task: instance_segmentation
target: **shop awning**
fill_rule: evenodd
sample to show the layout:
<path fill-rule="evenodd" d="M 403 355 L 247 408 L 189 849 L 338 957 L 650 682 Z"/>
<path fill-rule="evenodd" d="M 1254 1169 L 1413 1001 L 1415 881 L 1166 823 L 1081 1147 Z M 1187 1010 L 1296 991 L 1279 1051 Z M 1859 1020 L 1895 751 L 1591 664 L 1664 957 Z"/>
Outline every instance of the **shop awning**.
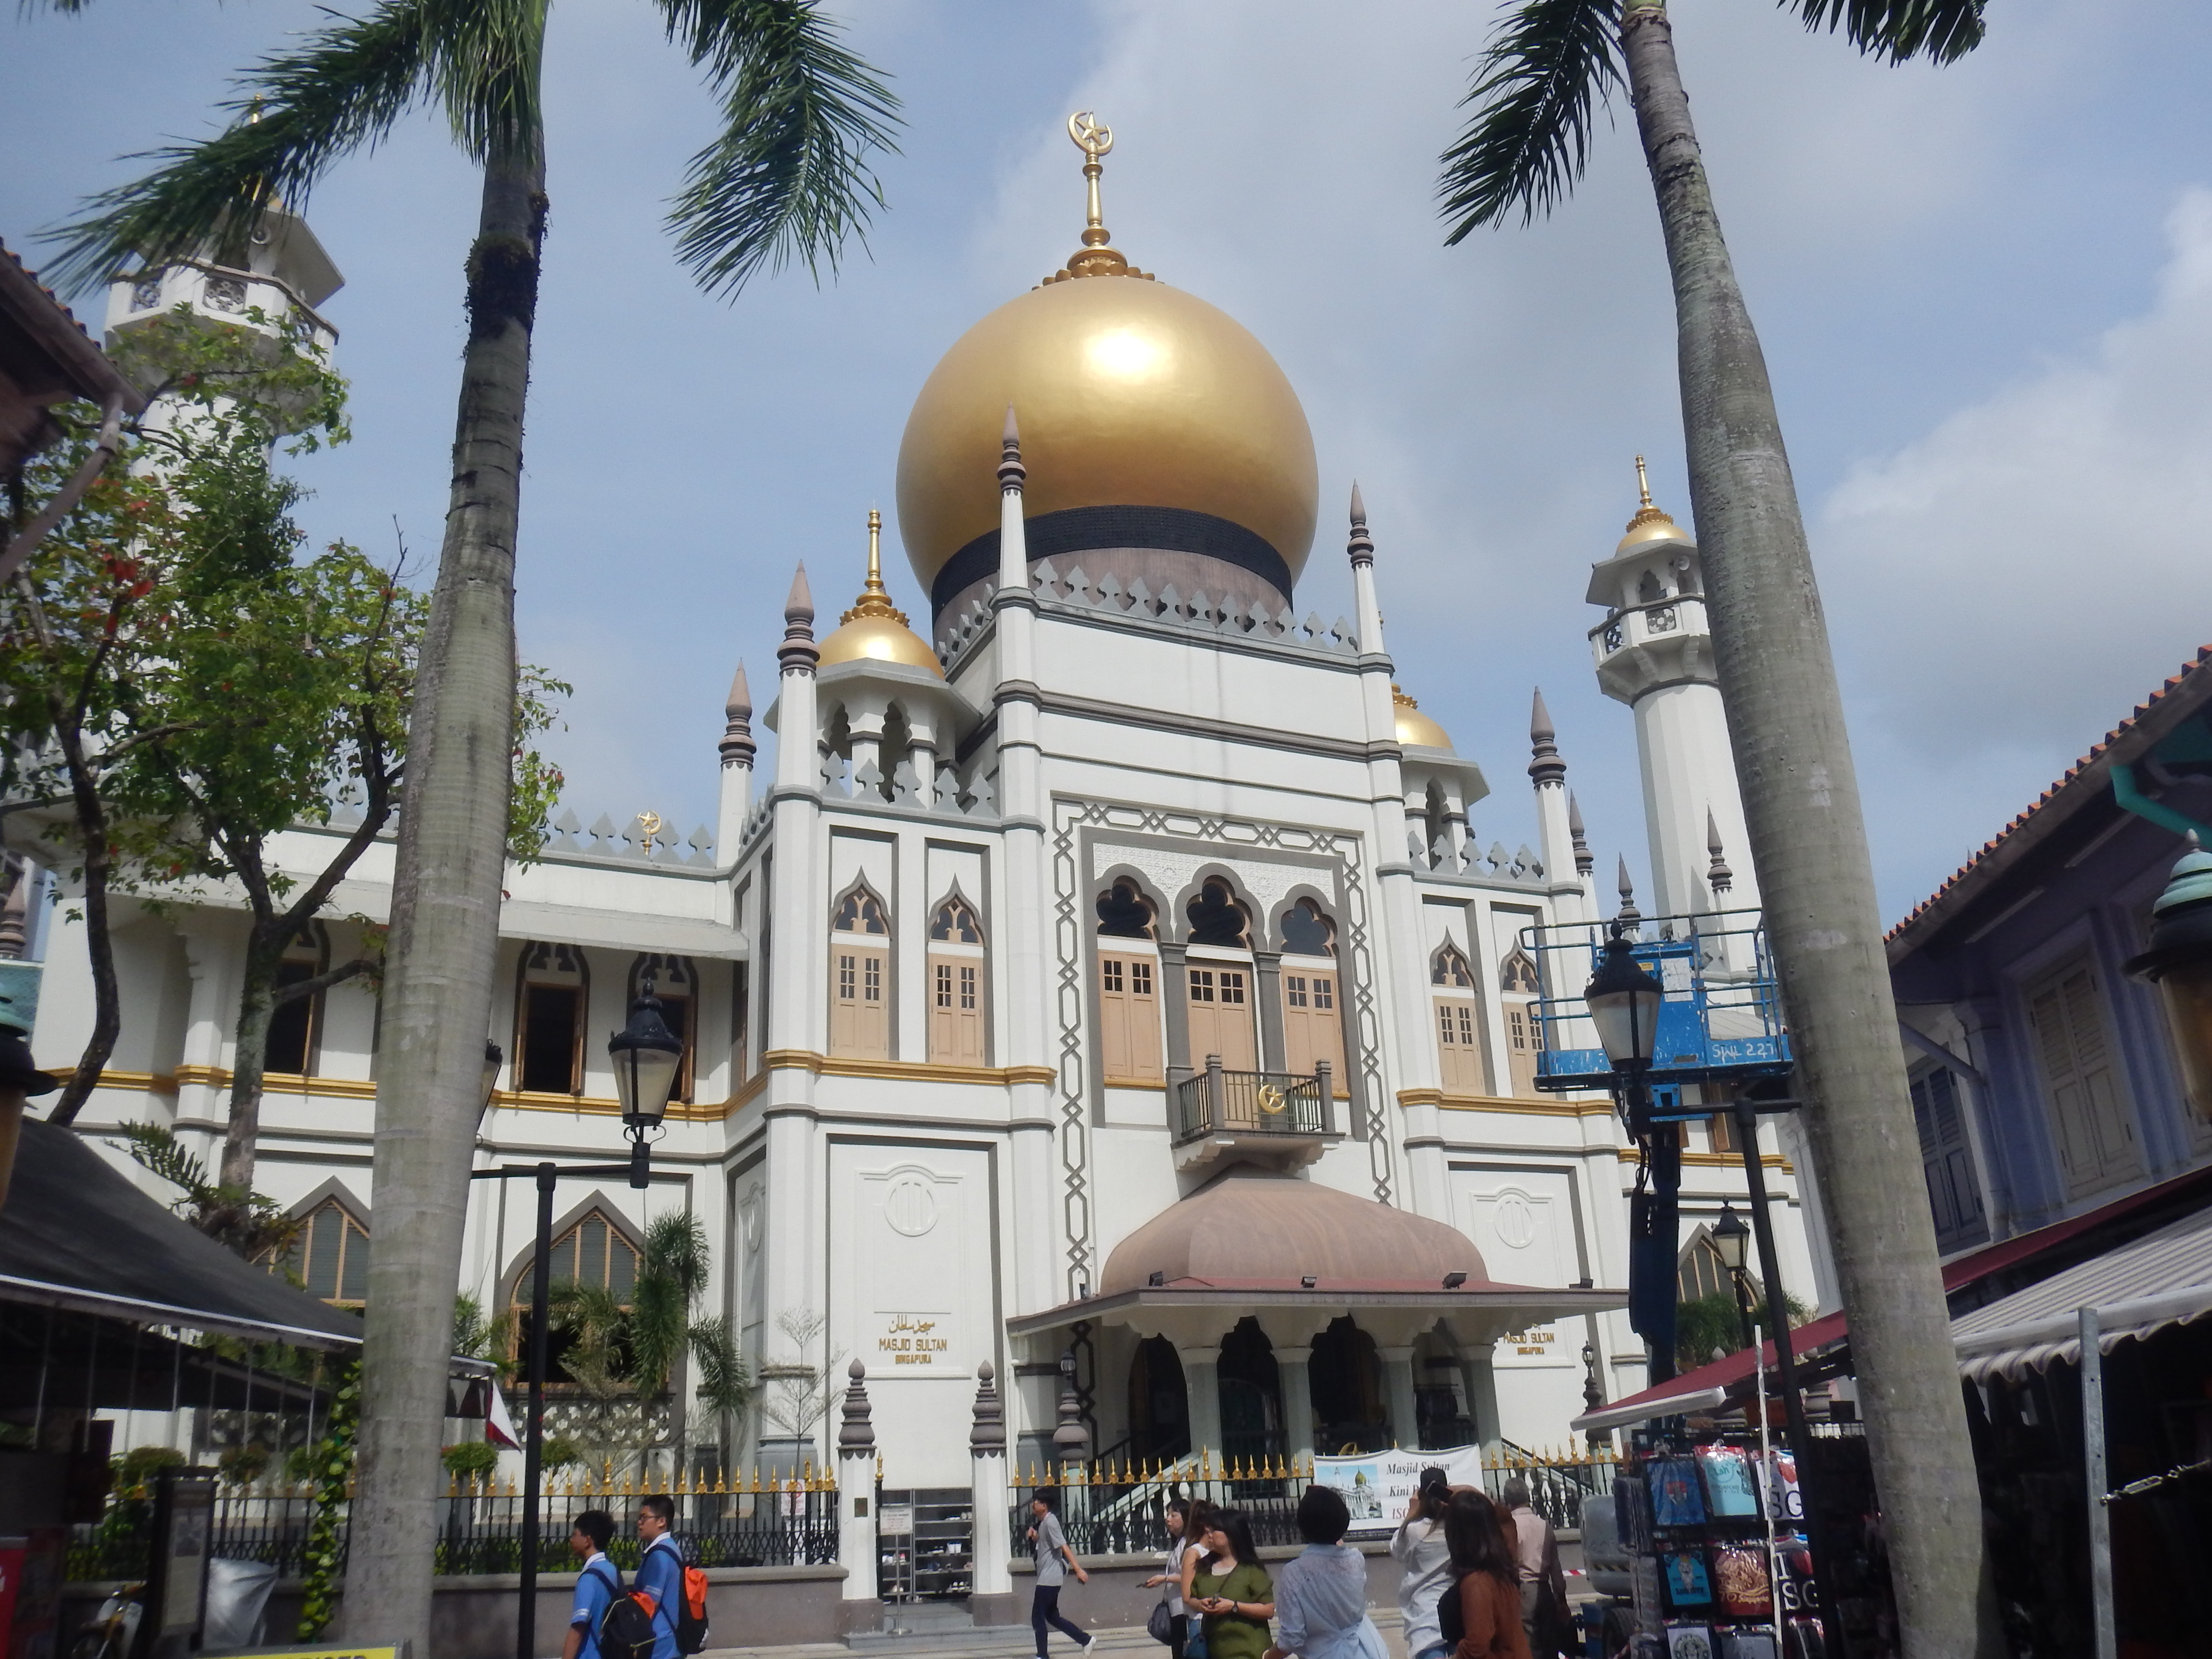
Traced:
<path fill-rule="evenodd" d="M 2055 1363 L 2075 1364 L 2079 1359 L 2078 1310 L 2086 1305 L 2099 1309 L 2100 1348 L 2107 1352 L 2121 1340 L 2148 1336 L 2163 1327 L 2212 1315 L 2212 1210 L 2181 1220 L 1963 1316 L 1951 1326 L 1964 1376 L 1978 1382 L 1995 1376 L 2014 1378 Z"/>

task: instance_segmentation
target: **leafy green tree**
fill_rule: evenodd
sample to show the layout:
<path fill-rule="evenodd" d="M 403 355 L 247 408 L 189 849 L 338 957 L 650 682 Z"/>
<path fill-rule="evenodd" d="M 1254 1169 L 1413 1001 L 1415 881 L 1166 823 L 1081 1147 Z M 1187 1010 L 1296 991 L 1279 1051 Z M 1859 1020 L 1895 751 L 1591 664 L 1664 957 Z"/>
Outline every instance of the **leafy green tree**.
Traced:
<path fill-rule="evenodd" d="M 267 1197 L 252 1189 L 210 1179 L 203 1161 L 182 1145 L 168 1126 L 153 1122 L 127 1122 L 118 1126 L 123 1147 L 141 1167 L 181 1190 L 172 1208 L 194 1227 L 250 1261 L 283 1252 L 297 1237 L 304 1223 Z"/>
<path fill-rule="evenodd" d="M 1479 62 L 1467 100 L 1474 113 L 1443 159 L 1442 206 L 1455 244 L 1480 227 L 1550 212 L 1582 176 L 1595 105 L 1626 81 L 1658 205 L 1676 305 L 1680 375 L 1690 489 L 1717 662 L 1764 902 L 1861 1374 L 1875 1383 L 1866 1394 L 1869 1445 L 1888 1534 L 1908 1655 L 1994 1654 L 2001 1639 L 1984 1560 L 1978 1491 L 1919 1167 L 1865 831 L 1829 641 L 1764 357 L 1723 238 L 1680 74 L 1664 0 L 1518 0 Z M 1782 0 L 1813 29 L 1844 29 L 1859 50 L 1896 62 L 1957 59 L 1983 39 L 1983 0 Z"/>
<path fill-rule="evenodd" d="M 374 1259 L 364 1364 L 361 1480 L 349 1565 L 349 1604 L 374 1609 L 377 1628 L 428 1645 L 438 1413 L 452 1285 L 458 1280 L 467 1150 L 479 1101 L 482 1033 L 489 1027 L 509 788 L 506 754 L 517 699 L 512 594 L 531 341 L 549 208 L 541 102 L 545 0 L 380 0 L 360 17 L 342 16 L 240 76 L 220 135 L 161 153 L 157 170 L 98 199 L 66 235 L 61 277 L 100 277 L 134 255 L 158 263 L 208 247 L 229 255 L 272 200 L 299 202 L 339 159 L 381 140 L 416 103 L 435 106 L 483 177 L 479 227 L 465 262 L 467 318 L 448 517 L 411 719 L 414 761 L 395 873 L 374 1203 L 385 1246 Z M 693 158 L 670 217 L 681 255 L 709 291 L 733 295 L 752 275 L 798 258 L 820 274 L 882 201 L 866 157 L 890 147 L 896 100 L 810 0 L 658 0 L 670 40 L 702 73 L 721 110 L 721 130 Z"/>
<path fill-rule="evenodd" d="M 710 1249 L 704 1226 L 694 1212 L 664 1214 L 647 1225 L 635 1279 L 626 1307 L 604 1285 L 568 1280 L 553 1286 L 550 1328 L 567 1338 L 561 1364 L 590 1402 L 576 1418 L 576 1437 L 601 1455 L 643 1458 L 658 1436 L 650 1425 L 650 1405 L 665 1395 L 688 1354 L 698 1374 L 696 1398 L 720 1418 L 745 1413 L 754 1400 L 750 1376 L 724 1318 L 699 1313 L 709 1279 Z M 679 1401 L 672 1434 L 680 1455 L 688 1427 Z"/>

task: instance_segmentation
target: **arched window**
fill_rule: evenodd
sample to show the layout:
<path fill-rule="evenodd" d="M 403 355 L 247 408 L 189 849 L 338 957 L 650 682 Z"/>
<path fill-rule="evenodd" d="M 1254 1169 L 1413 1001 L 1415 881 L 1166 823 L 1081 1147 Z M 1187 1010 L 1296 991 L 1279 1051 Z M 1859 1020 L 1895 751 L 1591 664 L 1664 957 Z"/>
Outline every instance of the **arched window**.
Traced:
<path fill-rule="evenodd" d="M 1474 975 L 1466 955 L 1449 942 L 1437 951 L 1431 959 L 1432 1000 L 1437 1025 L 1442 1087 L 1447 1093 L 1484 1093 L 1487 1084 L 1482 1051 L 1481 1023 Z"/>
<path fill-rule="evenodd" d="M 933 1063 L 980 1066 L 986 1063 L 987 1036 L 983 933 L 973 908 L 956 893 L 939 904 L 933 914 L 929 932 L 928 960 L 928 1058 Z"/>
<path fill-rule="evenodd" d="M 1186 987 L 1191 1065 L 1202 1067 L 1210 1055 L 1218 1055 L 1225 1070 L 1255 1071 L 1259 1067 L 1250 958 L 1192 954 L 1186 961 Z M 1248 916 L 1227 880 L 1218 877 L 1208 879 L 1186 908 L 1192 946 L 1222 951 L 1249 951 Z"/>
<path fill-rule="evenodd" d="M 589 973 L 584 951 L 570 945 L 540 941 L 525 945 L 519 974 L 516 1041 L 518 1087 L 521 1091 L 578 1096 L 583 1091 L 583 1044 L 588 1006 Z"/>
<path fill-rule="evenodd" d="M 606 1290 L 618 1308 L 629 1309 L 641 1255 L 634 1243 L 603 1211 L 594 1207 L 556 1239 L 550 1252 L 550 1279 L 555 1290 L 570 1282 Z M 532 1325 L 531 1266 L 526 1253 L 509 1290 L 517 1357 L 527 1354 Z M 556 1328 L 549 1335 L 548 1382 L 568 1382 L 574 1381 L 561 1360 L 574 1339 Z"/>
<path fill-rule="evenodd" d="M 641 953 L 634 960 L 629 975 L 629 999 L 634 1001 L 641 993 L 647 974 L 653 975 L 655 994 L 662 1004 L 664 1022 L 684 1047 L 672 1099 L 689 1103 L 694 1098 L 699 979 L 695 963 L 688 957 L 671 954 Z"/>
<path fill-rule="evenodd" d="M 1152 947 L 1154 911 L 1134 882 L 1123 877 L 1097 898 L 1096 909 L 1098 916 L 1099 1074 L 1105 1085 L 1156 1086 L 1164 1082 L 1162 1008 L 1158 994 L 1158 961 Z"/>
<path fill-rule="evenodd" d="M 264 1048 L 264 1069 L 267 1073 L 306 1075 L 313 1073 L 319 1040 L 323 998 L 319 992 L 277 1003 L 271 1010 Z M 311 979 L 328 970 L 328 937 L 319 923 L 310 921 L 287 945 L 278 967 L 275 986 L 280 990 Z"/>
<path fill-rule="evenodd" d="M 1103 937 L 1151 939 L 1154 938 L 1154 909 L 1134 882 L 1125 878 L 1118 880 L 1097 899 L 1096 908 L 1099 921 L 1098 933 Z"/>
<path fill-rule="evenodd" d="M 272 1269 L 279 1263 L 306 1288 L 309 1294 L 337 1306 L 357 1309 L 365 1305 L 370 1255 L 370 1237 L 365 1224 L 336 1197 L 325 1200 L 302 1218 L 301 1228 L 281 1255 L 269 1258 Z"/>
<path fill-rule="evenodd" d="M 1656 571 L 1648 568 L 1642 573 L 1638 589 L 1638 602 L 1644 604 L 1655 603 L 1664 597 L 1663 585 Z"/>
<path fill-rule="evenodd" d="M 1534 1085 L 1539 1055 L 1546 1045 L 1537 1001 L 1541 986 L 1535 963 L 1518 945 L 1509 952 L 1501 966 L 1500 982 L 1507 1031 L 1508 1060 L 1512 1094 L 1522 1098 L 1539 1098 L 1540 1094 Z"/>
<path fill-rule="evenodd" d="M 1324 1060 L 1332 1066 L 1333 1093 L 1349 1097 L 1342 1037 L 1341 981 L 1334 963 L 1334 925 L 1310 899 L 1303 899 L 1283 914 L 1281 923 L 1285 947 L 1279 981 L 1284 1018 L 1285 1063 L 1290 1073 L 1311 1075 Z"/>
<path fill-rule="evenodd" d="M 1189 943 L 1234 949 L 1249 949 L 1249 927 L 1246 915 L 1227 881 L 1218 877 L 1206 880 L 1200 894 L 1188 902 L 1186 913 L 1191 928 Z"/>
<path fill-rule="evenodd" d="M 890 930 L 881 901 L 864 886 L 856 886 L 843 896 L 834 914 L 830 958 L 830 1054 L 839 1057 L 884 1060 L 890 1059 L 890 960 L 888 948 Z"/>

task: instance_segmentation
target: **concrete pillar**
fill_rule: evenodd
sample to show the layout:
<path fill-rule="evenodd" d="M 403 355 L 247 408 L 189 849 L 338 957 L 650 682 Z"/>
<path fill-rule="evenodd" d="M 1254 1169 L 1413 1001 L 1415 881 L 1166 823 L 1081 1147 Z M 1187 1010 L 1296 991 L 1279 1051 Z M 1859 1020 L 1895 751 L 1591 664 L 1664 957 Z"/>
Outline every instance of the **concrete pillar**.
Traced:
<path fill-rule="evenodd" d="M 840 1629 L 846 1633 L 880 1629 L 882 1620 L 875 1495 L 876 1446 L 862 1362 L 855 1358 L 848 1365 L 848 1385 L 838 1438 L 839 1560 L 845 1569 Z"/>
<path fill-rule="evenodd" d="M 1316 1430 L 1310 1389 L 1311 1345 L 1288 1345 L 1277 1343 L 1273 1349 L 1278 1369 L 1283 1418 L 1285 1458 L 1292 1460 L 1315 1450 Z"/>
<path fill-rule="evenodd" d="M 1218 1380 L 1219 1344 L 1218 1340 L 1207 1345 L 1176 1347 L 1186 1385 L 1188 1421 L 1193 1452 L 1208 1451 L 1219 1455 L 1222 1432 Z"/>
<path fill-rule="evenodd" d="M 1419 1447 L 1418 1414 L 1414 1383 L 1414 1347 L 1411 1345 L 1377 1346 L 1376 1352 L 1382 1367 L 1385 1399 L 1394 1443 L 1401 1448 L 1410 1449 Z"/>
<path fill-rule="evenodd" d="M 1257 1004 L 1261 1070 L 1280 1073 L 1286 1069 L 1284 1011 L 1280 998 L 1280 952 L 1260 951 L 1255 952 L 1255 994 Z"/>
<path fill-rule="evenodd" d="M 994 1367 L 987 1361 L 978 1367 L 979 1384 L 973 1408 L 970 1439 L 972 1532 L 970 1614 L 978 1626 L 1011 1625 L 1019 1621 L 1020 1610 L 1011 1573 L 1012 1543 L 1006 1434 L 1002 1403 L 995 1386 Z"/>

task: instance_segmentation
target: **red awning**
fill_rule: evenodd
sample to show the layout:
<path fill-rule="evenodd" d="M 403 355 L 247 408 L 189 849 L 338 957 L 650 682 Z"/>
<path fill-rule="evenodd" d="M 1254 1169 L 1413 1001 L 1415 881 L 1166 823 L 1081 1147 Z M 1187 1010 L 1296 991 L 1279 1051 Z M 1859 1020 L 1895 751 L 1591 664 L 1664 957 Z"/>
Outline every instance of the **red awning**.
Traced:
<path fill-rule="evenodd" d="M 1943 1287 L 1947 1296 L 2137 1212 L 2190 1195 L 2198 1187 L 2212 1197 L 2212 1169 L 2199 1169 L 2130 1194 L 2081 1215 L 1960 1255 L 1942 1267 Z M 1725 1400 L 1752 1382 L 1755 1370 L 1752 1352 L 1746 1348 L 1577 1417 L 1571 1426 L 1577 1432 L 1601 1431 L 1653 1418 L 1721 1409 Z M 1793 1329 L 1793 1350 L 1800 1363 L 1849 1338 L 1845 1315 L 1838 1310 Z M 1759 1364 L 1770 1370 L 1777 1364 L 1774 1346 L 1770 1340 L 1760 1346 Z"/>

